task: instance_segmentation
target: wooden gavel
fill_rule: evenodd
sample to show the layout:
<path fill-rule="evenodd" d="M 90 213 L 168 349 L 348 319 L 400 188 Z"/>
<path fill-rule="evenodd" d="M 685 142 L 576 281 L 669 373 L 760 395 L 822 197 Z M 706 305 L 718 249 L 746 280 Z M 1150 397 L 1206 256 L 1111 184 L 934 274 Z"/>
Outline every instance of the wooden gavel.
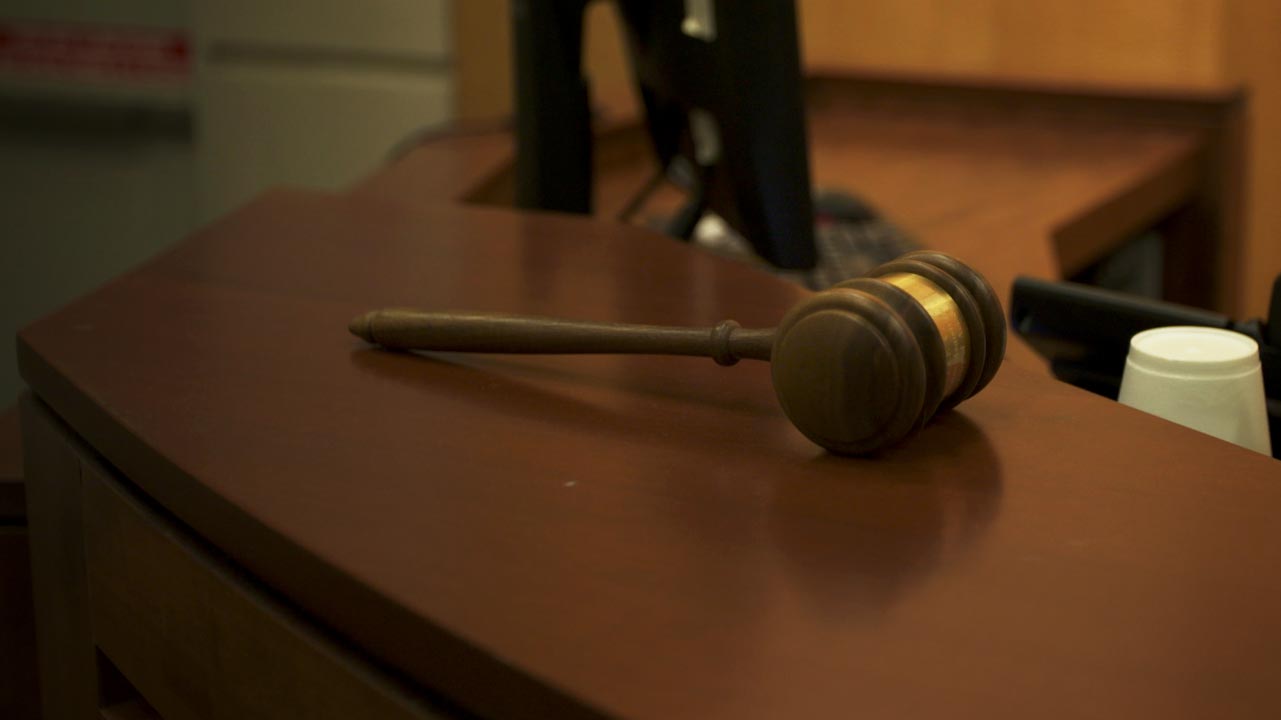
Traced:
<path fill-rule="evenodd" d="M 898 442 L 921 428 L 940 408 L 947 409 L 978 392 L 992 379 L 1002 362 L 1006 340 L 1003 310 L 993 290 L 981 275 L 948 254 L 918 250 L 878 267 L 866 276 L 843 282 L 799 301 L 774 329 L 745 329 L 729 319 L 711 328 L 685 328 L 592 322 L 486 313 L 437 313 L 395 309 L 374 311 L 351 320 L 349 331 L 366 341 L 392 349 L 506 353 L 578 354 L 585 353 L 629 353 L 709 356 L 723 366 L 745 358 L 770 361 L 773 384 L 780 404 L 791 422 L 813 442 L 837 454 L 864 454 Z"/>

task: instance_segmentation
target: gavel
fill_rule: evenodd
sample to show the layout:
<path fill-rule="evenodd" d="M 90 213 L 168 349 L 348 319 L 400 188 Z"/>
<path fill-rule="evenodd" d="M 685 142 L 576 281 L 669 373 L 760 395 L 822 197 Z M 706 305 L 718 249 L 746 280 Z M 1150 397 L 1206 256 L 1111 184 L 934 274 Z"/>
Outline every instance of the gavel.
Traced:
<path fill-rule="evenodd" d="M 874 452 L 911 436 L 941 409 L 949 409 L 980 391 L 995 375 L 1003 359 L 1006 340 L 1004 314 L 992 287 L 979 273 L 947 254 L 917 250 L 797 302 L 774 329 L 746 329 L 730 319 L 708 329 L 594 322 L 490 313 L 430 312 L 402 309 L 376 310 L 351 320 L 349 330 L 364 340 L 390 349 L 495 353 L 579 354 L 588 353 L 622 353 L 706 356 L 727 367 L 742 359 L 770 361 L 773 386 L 783 411 L 798 430 L 819 446 L 837 454 L 856 455 Z"/>

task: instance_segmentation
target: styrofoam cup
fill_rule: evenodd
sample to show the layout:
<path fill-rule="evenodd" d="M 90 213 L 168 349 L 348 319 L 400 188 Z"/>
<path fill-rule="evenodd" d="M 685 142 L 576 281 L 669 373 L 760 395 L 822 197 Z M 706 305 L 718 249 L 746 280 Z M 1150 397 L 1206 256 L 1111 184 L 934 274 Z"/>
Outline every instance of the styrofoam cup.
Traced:
<path fill-rule="evenodd" d="M 1143 331 L 1133 336 L 1121 383 L 1119 402 L 1267 455 L 1271 454 L 1264 390 L 1257 342 L 1244 334 L 1217 328 L 1173 326 Z"/>

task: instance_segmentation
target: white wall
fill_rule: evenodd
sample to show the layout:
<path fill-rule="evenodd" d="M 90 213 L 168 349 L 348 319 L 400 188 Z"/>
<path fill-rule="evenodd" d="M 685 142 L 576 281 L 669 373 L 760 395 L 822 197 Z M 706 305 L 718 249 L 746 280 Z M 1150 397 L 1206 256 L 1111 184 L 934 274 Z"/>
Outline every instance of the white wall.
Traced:
<path fill-rule="evenodd" d="M 449 0 L 117 0 L 8 0 L 0 4 L 0 22 L 71 22 L 83 27 L 185 28 L 192 38 L 194 75 L 166 80 L 70 77 L 0 65 L 0 409 L 13 402 L 21 390 L 12 340 L 19 328 L 146 259 L 211 218 L 235 208 L 268 187 L 284 184 L 340 189 L 379 166 L 396 143 L 419 128 L 447 121 L 453 115 L 452 34 Z"/>
<path fill-rule="evenodd" d="M 338 189 L 376 168 L 399 141 L 422 127 L 441 124 L 454 114 L 449 8 L 445 0 L 312 0 L 304 4 L 285 0 L 196 0 L 194 7 L 198 69 L 196 117 L 199 214 L 203 221 L 228 211 L 269 186 L 284 183 Z"/>

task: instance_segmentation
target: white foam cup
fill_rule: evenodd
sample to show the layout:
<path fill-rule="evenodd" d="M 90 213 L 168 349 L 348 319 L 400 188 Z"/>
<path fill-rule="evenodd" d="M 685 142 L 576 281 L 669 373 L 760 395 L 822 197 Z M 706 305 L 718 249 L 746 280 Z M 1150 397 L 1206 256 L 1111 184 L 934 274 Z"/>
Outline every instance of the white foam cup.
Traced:
<path fill-rule="evenodd" d="M 1267 455 L 1271 455 L 1265 397 L 1257 342 L 1246 335 L 1224 329 L 1175 326 L 1143 331 L 1133 336 L 1121 383 L 1119 402 Z"/>

